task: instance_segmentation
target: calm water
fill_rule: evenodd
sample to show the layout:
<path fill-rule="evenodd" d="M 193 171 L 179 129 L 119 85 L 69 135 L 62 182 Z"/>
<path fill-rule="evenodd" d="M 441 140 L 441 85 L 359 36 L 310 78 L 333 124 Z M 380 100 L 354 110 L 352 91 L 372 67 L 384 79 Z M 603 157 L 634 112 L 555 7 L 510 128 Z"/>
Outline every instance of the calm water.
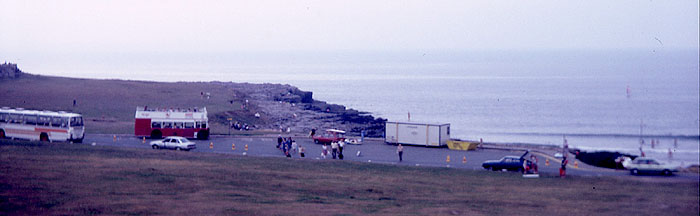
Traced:
<path fill-rule="evenodd" d="M 29 73 L 78 77 L 118 78 L 165 81 L 217 81 L 288 83 L 313 92 L 315 98 L 369 112 L 376 116 L 398 121 L 406 120 L 409 112 L 413 121 L 440 122 L 452 123 L 452 137 L 476 140 L 561 145 L 565 135 L 571 146 L 586 149 L 611 150 L 639 154 L 640 134 L 644 136 L 645 144 L 643 148 L 647 155 L 677 164 L 700 164 L 700 83 L 697 50 L 686 51 L 639 50 L 619 52 L 489 52 L 453 53 L 449 52 L 369 53 L 282 53 L 273 55 L 250 53 L 246 54 L 196 55 L 151 54 L 119 55 L 112 54 L 81 56 L 26 56 L 19 66 Z M 651 149 L 651 139 L 657 139 L 660 143 Z"/>

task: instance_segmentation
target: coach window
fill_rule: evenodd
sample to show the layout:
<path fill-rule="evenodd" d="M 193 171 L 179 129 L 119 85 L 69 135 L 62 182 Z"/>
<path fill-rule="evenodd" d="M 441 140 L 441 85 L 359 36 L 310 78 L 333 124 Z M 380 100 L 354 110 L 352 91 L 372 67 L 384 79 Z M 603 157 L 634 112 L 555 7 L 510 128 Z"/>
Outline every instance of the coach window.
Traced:
<path fill-rule="evenodd" d="M 38 116 L 38 120 L 37 125 L 44 126 L 49 126 L 50 124 L 50 117 L 48 116 Z"/>
<path fill-rule="evenodd" d="M 22 123 L 22 116 L 18 114 L 10 114 L 9 117 L 9 122 L 14 123 Z"/>
<path fill-rule="evenodd" d="M 37 120 L 37 116 L 35 115 L 25 115 L 24 118 L 24 123 L 30 125 L 36 125 Z"/>
<path fill-rule="evenodd" d="M 83 126 L 83 122 L 82 117 L 71 117 L 70 120 L 70 125 L 74 127 L 76 127 Z"/>
<path fill-rule="evenodd" d="M 175 128 L 179 129 L 183 128 L 183 122 L 175 122 L 174 124 Z"/>
<path fill-rule="evenodd" d="M 172 128 L 172 122 L 163 122 L 163 128 Z"/>
<path fill-rule="evenodd" d="M 161 122 L 152 122 L 152 128 L 161 128 Z"/>
<path fill-rule="evenodd" d="M 185 128 L 194 128 L 194 122 L 185 122 L 184 125 Z"/>
<path fill-rule="evenodd" d="M 8 119 L 9 114 L 5 113 L 0 113 L 0 122 L 6 122 L 10 119 Z"/>

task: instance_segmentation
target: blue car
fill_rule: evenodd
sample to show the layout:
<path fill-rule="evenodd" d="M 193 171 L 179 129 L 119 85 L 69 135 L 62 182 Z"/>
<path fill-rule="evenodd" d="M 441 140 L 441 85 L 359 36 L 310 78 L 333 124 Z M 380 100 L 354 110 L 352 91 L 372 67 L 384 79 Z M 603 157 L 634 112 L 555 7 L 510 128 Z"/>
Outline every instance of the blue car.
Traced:
<path fill-rule="evenodd" d="M 484 169 L 496 171 L 504 170 L 513 171 L 524 171 L 524 163 L 529 167 L 533 166 L 532 165 L 532 161 L 525 159 L 525 157 L 529 152 L 526 151 L 522 156 L 506 156 L 498 160 L 488 160 L 482 163 L 482 166 Z"/>

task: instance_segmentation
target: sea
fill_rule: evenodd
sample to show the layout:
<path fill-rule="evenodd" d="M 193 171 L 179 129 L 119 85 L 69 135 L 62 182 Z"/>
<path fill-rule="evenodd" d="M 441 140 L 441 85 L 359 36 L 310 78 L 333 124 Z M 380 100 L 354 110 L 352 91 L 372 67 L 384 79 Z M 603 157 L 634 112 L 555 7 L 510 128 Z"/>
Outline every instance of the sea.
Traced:
<path fill-rule="evenodd" d="M 566 139 L 570 147 L 590 151 L 616 151 L 636 155 L 645 154 L 667 163 L 681 165 L 700 164 L 700 74 L 698 49 L 668 50 L 658 49 L 605 50 L 447 51 L 422 50 L 400 51 L 340 51 L 177 53 L 106 53 L 26 54 L 17 59 L 21 69 L 29 73 L 72 77 L 161 81 L 210 81 L 290 84 L 306 91 L 312 91 L 315 99 L 342 105 L 393 121 L 408 121 L 451 124 L 451 138 L 501 143 L 520 143 L 562 146 Z"/>

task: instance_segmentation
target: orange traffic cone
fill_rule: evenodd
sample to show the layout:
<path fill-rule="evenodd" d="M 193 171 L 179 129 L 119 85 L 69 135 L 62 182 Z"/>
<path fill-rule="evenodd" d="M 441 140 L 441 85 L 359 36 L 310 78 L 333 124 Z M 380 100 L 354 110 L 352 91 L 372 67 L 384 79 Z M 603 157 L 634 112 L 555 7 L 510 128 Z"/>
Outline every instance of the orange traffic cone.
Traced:
<path fill-rule="evenodd" d="M 576 160 L 574 163 L 574 168 L 578 168 L 578 163 Z"/>
<path fill-rule="evenodd" d="M 550 164 L 549 160 L 550 159 L 546 158 L 545 163 L 546 166 L 549 166 Z"/>
<path fill-rule="evenodd" d="M 144 136 L 142 142 L 143 143 L 145 144 L 146 142 L 146 138 Z"/>
<path fill-rule="evenodd" d="M 244 150 L 247 151 L 248 151 L 248 147 L 247 143 L 244 147 Z"/>
<path fill-rule="evenodd" d="M 209 148 L 212 149 L 213 149 L 213 142 L 210 142 L 210 144 Z"/>
<path fill-rule="evenodd" d="M 450 161 L 450 156 L 448 155 L 447 154 L 446 161 L 447 162 L 449 163 Z"/>
<path fill-rule="evenodd" d="M 462 163 L 466 163 L 467 161 L 466 156 L 463 156 L 463 158 Z"/>
<path fill-rule="evenodd" d="M 232 143 L 232 150 L 235 150 L 235 145 L 236 144 Z"/>

